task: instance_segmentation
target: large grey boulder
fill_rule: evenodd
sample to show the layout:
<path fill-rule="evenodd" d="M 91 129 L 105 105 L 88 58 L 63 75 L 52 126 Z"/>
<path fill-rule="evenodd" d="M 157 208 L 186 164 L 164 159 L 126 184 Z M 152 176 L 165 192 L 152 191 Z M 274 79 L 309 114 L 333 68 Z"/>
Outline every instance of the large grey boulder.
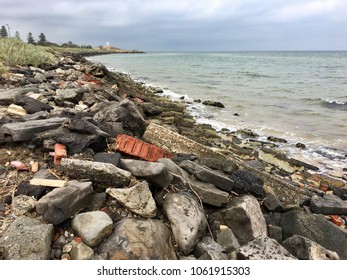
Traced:
<path fill-rule="evenodd" d="M 148 180 L 150 183 L 157 187 L 164 188 L 168 186 L 173 178 L 172 174 L 169 171 L 163 163 L 157 162 L 149 162 L 140 160 L 122 159 L 120 162 L 120 167 L 130 172 L 135 177 Z"/>
<path fill-rule="evenodd" d="M 89 247 L 94 247 L 101 243 L 106 237 L 111 234 L 112 230 L 113 223 L 111 219 L 105 212 L 101 211 L 92 211 L 90 212 L 86 212 L 78 214 L 73 218 L 71 224 L 73 229 L 84 241 Z"/>
<path fill-rule="evenodd" d="M 128 100 L 121 101 L 121 103 L 109 106 L 95 114 L 93 118 L 95 122 L 99 124 L 102 129 L 108 133 L 113 137 L 115 137 L 119 134 L 126 134 L 138 137 L 142 137 L 147 125 L 145 121 L 134 103 Z"/>
<path fill-rule="evenodd" d="M 347 259 L 347 230 L 341 228 L 332 223 L 326 219 L 323 215 L 318 214 L 310 214 L 300 210 L 293 210 L 282 214 L 283 241 L 290 237 L 294 235 L 300 235 L 305 237 L 319 244 L 325 248 L 329 250 L 337 252 L 341 259 Z"/>
<path fill-rule="evenodd" d="M 36 219 L 24 216 L 17 217 L 0 239 L 0 251 L 5 259 L 10 260 L 50 260 L 51 244 L 53 236 L 53 225 L 44 223 Z"/>
<path fill-rule="evenodd" d="M 237 258 L 241 260 L 296 260 L 296 258 L 292 255 L 282 246 L 275 240 L 271 239 L 266 236 L 259 236 L 243 246 L 238 249 L 237 254 Z"/>
<path fill-rule="evenodd" d="M 163 210 L 166 216 L 170 222 L 173 234 L 176 240 L 181 251 L 186 255 L 187 255 L 192 251 L 194 247 L 199 241 L 206 229 L 207 225 L 207 221 L 202 206 L 197 202 L 196 198 L 191 195 L 187 193 L 170 193 L 165 196 L 163 203 Z"/>
<path fill-rule="evenodd" d="M 307 238 L 297 235 L 295 235 L 285 240 L 282 244 L 289 252 L 301 260 L 338 260 L 339 258 L 338 253 L 328 250 L 317 243 Z"/>
<path fill-rule="evenodd" d="M 100 244 L 97 250 L 98 254 L 107 254 L 107 259 L 121 260 L 119 259 L 128 260 L 175 260 L 176 256 L 174 248 L 171 242 L 171 238 L 170 231 L 162 221 L 151 219 L 140 219 L 126 218 L 117 223 L 113 232 L 104 242 Z"/>
<path fill-rule="evenodd" d="M 117 167 L 110 163 L 105 163 L 74 159 L 62 158 L 61 163 L 62 169 L 72 178 L 88 179 L 96 183 L 103 184 L 107 186 L 121 187 L 125 187 L 129 185 L 131 177 L 131 173 Z"/>
<path fill-rule="evenodd" d="M 29 141 L 33 139 L 36 134 L 45 131 L 55 129 L 61 126 L 66 120 L 66 118 L 55 117 L 55 118 L 46 119 L 42 120 L 35 120 L 23 122 L 9 123 L 3 125 L 0 129 L 0 141 L 13 141 L 17 142 L 22 141 Z"/>
<path fill-rule="evenodd" d="M 148 185 L 147 181 L 141 181 L 143 182 L 138 182 L 133 186 L 129 188 L 107 188 L 106 193 L 116 199 L 119 203 L 127 208 L 131 211 L 146 218 L 154 218 L 156 215 L 156 204 Z"/>
<path fill-rule="evenodd" d="M 240 244 L 243 245 L 257 237 L 267 235 L 267 229 L 265 220 L 260 208 L 260 207 L 256 198 L 250 195 L 244 195 L 246 196 L 237 197 L 232 199 L 230 205 L 225 209 L 218 211 L 214 213 L 210 216 L 210 221 L 220 221 L 221 224 L 224 224 L 230 227 L 237 238 Z"/>
<path fill-rule="evenodd" d="M 189 160 L 185 160 L 180 163 L 180 167 L 181 167 L 198 178 L 200 180 L 204 182 L 210 183 L 216 186 L 216 187 L 226 191 L 232 191 L 234 186 L 234 182 L 222 173 L 201 165 Z"/>
<path fill-rule="evenodd" d="M 44 220 L 55 225 L 59 224 L 67 219 L 71 217 L 76 213 L 86 207 L 91 198 L 93 190 L 91 182 L 84 182 L 70 181 L 68 186 L 63 188 L 57 188 L 53 190 L 44 196 L 37 202 L 36 206 L 36 210 L 38 214 L 42 215 Z"/>

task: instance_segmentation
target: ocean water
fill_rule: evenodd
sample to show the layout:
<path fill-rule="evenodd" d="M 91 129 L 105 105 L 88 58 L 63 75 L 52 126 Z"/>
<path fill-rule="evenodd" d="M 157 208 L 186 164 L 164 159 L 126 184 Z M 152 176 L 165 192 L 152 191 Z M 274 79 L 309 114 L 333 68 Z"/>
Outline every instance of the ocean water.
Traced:
<path fill-rule="evenodd" d="M 201 122 L 210 124 L 218 130 L 226 128 L 232 131 L 242 128 L 248 128 L 260 135 L 260 139 L 266 140 L 267 136 L 275 136 L 287 139 L 288 143 L 279 147 L 292 157 L 318 165 L 323 170 L 334 170 L 340 172 L 347 167 L 347 51 L 313 51 L 281 52 L 276 52 L 173 53 L 118 54 L 93 57 L 89 60 L 102 63 L 111 69 L 127 73 L 136 79 L 150 85 L 158 86 L 164 89 L 164 95 L 168 95 L 174 100 L 184 96 L 193 115 Z M 206 106 L 192 101 L 197 99 L 222 102 L 226 107 L 222 109 Z M 305 143 L 306 149 L 302 150 L 295 147 L 298 142 Z"/>

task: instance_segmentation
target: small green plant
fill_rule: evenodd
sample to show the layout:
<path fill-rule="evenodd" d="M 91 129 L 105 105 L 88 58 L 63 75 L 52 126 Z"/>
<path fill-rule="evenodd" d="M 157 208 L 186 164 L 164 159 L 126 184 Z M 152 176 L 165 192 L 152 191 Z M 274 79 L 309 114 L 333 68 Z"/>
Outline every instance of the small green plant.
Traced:
<path fill-rule="evenodd" d="M 26 66 L 30 65 L 38 67 L 41 64 L 50 63 L 54 63 L 55 59 L 54 55 L 51 53 L 46 51 L 43 47 L 31 45 L 32 44 L 27 44 L 16 38 L 7 38 L 5 39 L 0 39 L 0 61 L 6 66 Z"/>

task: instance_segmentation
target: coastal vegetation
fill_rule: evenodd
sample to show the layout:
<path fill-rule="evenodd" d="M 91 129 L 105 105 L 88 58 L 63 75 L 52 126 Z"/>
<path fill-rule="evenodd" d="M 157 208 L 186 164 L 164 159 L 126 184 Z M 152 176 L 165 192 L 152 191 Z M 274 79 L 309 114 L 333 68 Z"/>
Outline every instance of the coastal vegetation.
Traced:
<path fill-rule="evenodd" d="M 69 41 L 60 45 L 59 44 L 48 41 L 44 33 L 40 33 L 36 42 L 33 35 L 30 31 L 27 36 L 27 42 L 23 41 L 18 31 L 17 30 L 14 37 L 10 37 L 5 26 L 2 26 L 0 30 L 0 76 L 2 76 L 8 72 L 8 67 L 21 66 L 33 66 L 37 67 L 40 65 L 54 62 L 57 55 L 67 53 L 71 54 L 92 55 L 115 53 L 120 53 L 139 52 L 137 51 L 129 51 L 107 45 L 94 48 L 90 45 L 79 45 Z"/>

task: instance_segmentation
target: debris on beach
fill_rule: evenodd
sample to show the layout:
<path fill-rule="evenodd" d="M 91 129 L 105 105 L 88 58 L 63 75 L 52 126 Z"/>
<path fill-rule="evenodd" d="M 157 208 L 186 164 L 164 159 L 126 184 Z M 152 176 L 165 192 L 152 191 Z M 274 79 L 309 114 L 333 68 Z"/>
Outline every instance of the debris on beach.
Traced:
<path fill-rule="evenodd" d="M 44 65 L 40 68 L 28 67 L 11 67 L 10 78 L 5 78 L 0 88 L 0 259 L 42 260 L 135 259 L 211 259 L 215 260 L 242 259 L 347 259 L 347 197 L 346 174 L 336 178 L 322 172 L 316 166 L 290 157 L 277 150 L 278 145 L 287 144 L 285 139 L 270 136 L 264 141 L 255 138 L 259 135 L 246 128 L 233 133 L 229 131 L 218 133 L 210 126 L 196 123 L 183 102 L 176 102 L 160 95 L 162 90 L 135 81 L 125 74 L 109 71 L 104 65 L 92 63 L 80 56 L 66 55 L 59 56 L 55 65 Z M 205 105 L 224 108 L 219 102 L 203 101 Z M 296 147 L 304 149 L 305 145 L 299 142 Z"/>

